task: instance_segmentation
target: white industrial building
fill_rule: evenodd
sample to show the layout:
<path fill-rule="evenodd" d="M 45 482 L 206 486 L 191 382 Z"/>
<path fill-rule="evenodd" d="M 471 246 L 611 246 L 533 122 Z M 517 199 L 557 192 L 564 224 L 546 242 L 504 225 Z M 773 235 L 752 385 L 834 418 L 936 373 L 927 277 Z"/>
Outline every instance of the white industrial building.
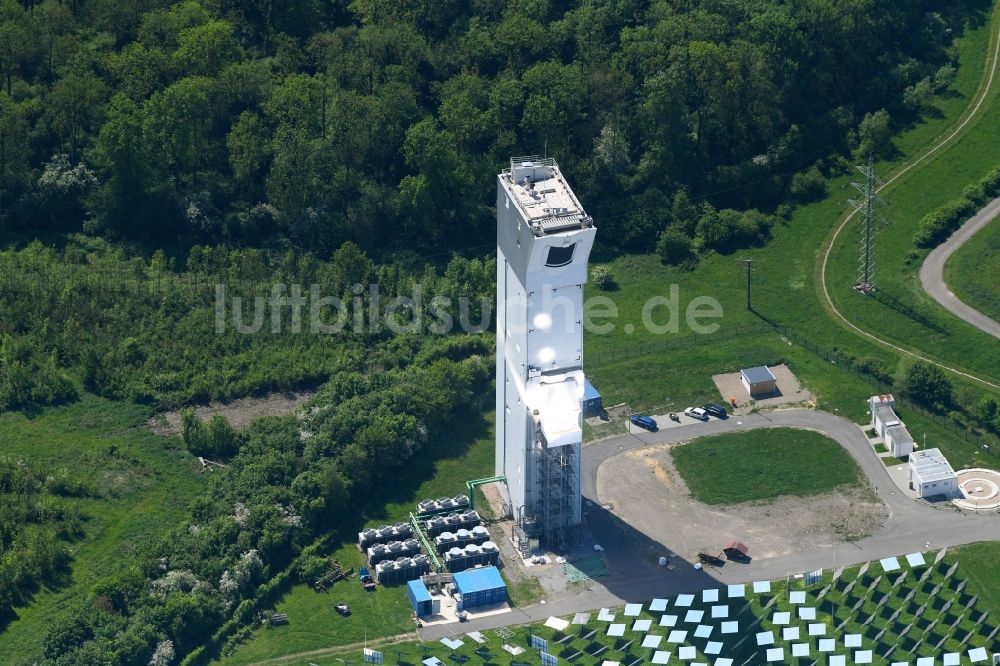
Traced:
<path fill-rule="evenodd" d="M 960 497 L 957 475 L 938 448 L 929 449 L 914 451 L 909 458 L 909 489 L 916 491 L 919 497 L 926 498 L 943 496 L 947 498 Z"/>
<path fill-rule="evenodd" d="M 903 458 L 910 455 L 914 448 L 914 440 L 894 410 L 894 400 L 892 395 L 880 395 L 870 397 L 871 426 L 883 441 L 893 456 L 899 458 Z"/>
<path fill-rule="evenodd" d="M 512 158 L 510 167 L 498 175 L 497 206 L 498 285 L 496 427 L 496 474 L 505 476 L 519 549 L 526 553 L 535 539 L 548 548 L 560 549 L 572 544 L 581 521 L 580 462 L 582 443 L 582 411 L 585 383 L 582 367 L 583 317 L 583 289 L 588 277 L 588 260 L 596 232 L 593 224 L 552 159 Z"/>

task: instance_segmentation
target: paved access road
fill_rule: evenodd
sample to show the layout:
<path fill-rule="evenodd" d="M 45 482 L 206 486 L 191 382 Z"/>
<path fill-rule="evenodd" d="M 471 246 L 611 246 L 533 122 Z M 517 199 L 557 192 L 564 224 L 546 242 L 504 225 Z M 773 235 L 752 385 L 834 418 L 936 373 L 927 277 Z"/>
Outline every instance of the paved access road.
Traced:
<path fill-rule="evenodd" d="M 937 508 L 909 498 L 899 491 L 859 427 L 844 417 L 816 410 L 796 408 L 675 426 L 652 433 L 621 435 L 584 446 L 582 484 L 590 541 L 584 542 L 583 553 L 594 543 L 602 543 L 611 566 L 610 575 L 546 598 L 545 603 L 459 625 L 441 625 L 418 630 L 423 641 L 471 631 L 542 620 L 551 615 L 566 615 L 595 609 L 729 584 L 779 578 L 820 568 L 834 568 L 930 549 L 1000 539 L 1000 513 L 966 514 L 947 508 Z M 697 571 L 682 555 L 674 559 L 674 572 L 652 565 L 636 553 L 644 535 L 624 536 L 613 515 L 600 508 L 596 490 L 597 470 L 604 461 L 625 451 L 665 443 L 677 443 L 703 436 L 763 427 L 799 427 L 818 431 L 839 442 L 858 464 L 891 514 L 879 532 L 860 541 L 819 548 L 803 544 L 803 550 L 793 555 L 741 564 L 730 563 L 720 569 Z M 662 544 L 662 552 L 669 553 L 669 544 Z"/>
<path fill-rule="evenodd" d="M 837 441 L 856 461 L 880 498 L 889 508 L 890 516 L 878 533 L 859 541 L 811 551 L 806 543 L 799 554 L 741 565 L 727 566 L 714 574 L 723 582 L 732 583 L 776 577 L 818 568 L 846 565 L 922 550 L 929 541 L 931 548 L 1000 539 L 1000 514 L 993 512 L 976 515 L 963 513 L 950 508 L 935 508 L 924 502 L 914 500 L 901 493 L 858 426 L 847 419 L 827 412 L 798 408 L 729 418 L 667 429 L 658 432 L 623 436 L 597 442 L 585 447 L 582 481 L 584 498 L 597 502 L 596 487 L 597 469 L 604 460 L 623 451 L 664 443 L 675 443 L 703 436 L 763 427 L 799 427 L 818 431 Z"/>
<path fill-rule="evenodd" d="M 923 289 L 936 301 L 958 317 L 995 337 L 1000 338 L 1000 323 L 961 301 L 948 288 L 944 280 L 943 272 L 945 264 L 954 252 L 1000 214 L 1000 196 L 989 203 L 951 235 L 947 240 L 929 253 L 920 269 L 920 278 Z"/>

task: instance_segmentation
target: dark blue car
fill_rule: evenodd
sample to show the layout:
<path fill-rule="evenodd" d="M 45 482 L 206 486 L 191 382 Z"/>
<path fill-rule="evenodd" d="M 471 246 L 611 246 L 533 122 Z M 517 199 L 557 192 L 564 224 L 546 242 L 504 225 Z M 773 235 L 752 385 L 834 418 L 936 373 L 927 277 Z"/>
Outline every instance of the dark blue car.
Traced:
<path fill-rule="evenodd" d="M 656 421 L 652 418 L 648 416 L 634 415 L 630 417 L 631 423 L 637 426 L 645 429 L 649 431 L 654 432 L 658 429 Z"/>

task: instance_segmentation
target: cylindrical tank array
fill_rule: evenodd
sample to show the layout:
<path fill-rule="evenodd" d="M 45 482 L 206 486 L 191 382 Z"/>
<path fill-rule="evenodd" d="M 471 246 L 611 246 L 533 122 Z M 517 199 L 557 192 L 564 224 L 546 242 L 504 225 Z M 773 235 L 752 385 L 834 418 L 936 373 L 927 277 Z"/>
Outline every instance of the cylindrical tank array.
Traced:
<path fill-rule="evenodd" d="M 395 541 L 384 544 L 375 544 L 367 549 L 368 560 L 370 565 L 374 565 L 385 560 L 394 560 L 403 557 L 410 557 L 419 553 L 420 549 L 419 542 L 415 539 L 408 539 L 405 541 Z"/>
<path fill-rule="evenodd" d="M 427 519 L 424 523 L 424 527 L 429 537 L 435 537 L 445 532 L 450 532 L 455 533 L 461 529 L 470 530 L 475 527 L 480 525 L 481 519 L 477 511 L 471 510 L 444 516 L 437 516 Z"/>
<path fill-rule="evenodd" d="M 463 571 L 478 565 L 496 565 L 499 561 L 499 549 L 493 541 L 485 541 L 482 545 L 468 544 L 463 548 L 456 546 L 451 547 L 444 555 L 446 567 L 449 572 L 456 572 Z"/>
<path fill-rule="evenodd" d="M 451 572 L 461 571 L 477 565 L 496 565 L 499 560 L 499 551 L 476 511 L 470 510 L 468 496 L 455 496 L 422 501 L 416 507 L 427 537 L 433 540 L 435 550 L 442 555 L 447 570 Z M 404 583 L 429 573 L 431 568 L 430 558 L 421 552 L 420 542 L 415 538 L 413 526 L 405 521 L 398 524 L 366 529 L 358 533 L 358 545 L 366 555 L 378 583 L 385 585 Z"/>
<path fill-rule="evenodd" d="M 377 528 L 369 528 L 358 533 L 358 543 L 359 547 L 362 551 L 366 551 L 372 546 L 376 544 L 385 544 L 394 541 L 399 541 L 408 539 L 413 536 L 413 530 L 411 525 L 407 522 L 401 522 L 394 525 L 387 525 Z"/>
<path fill-rule="evenodd" d="M 430 560 L 425 554 L 417 554 L 412 557 L 401 557 L 394 560 L 388 560 L 382 561 L 375 565 L 375 575 L 377 582 L 383 585 L 399 584 L 414 580 L 430 572 Z"/>
<path fill-rule="evenodd" d="M 417 506 L 417 517 L 425 517 L 441 513 L 459 511 L 468 509 L 470 505 L 469 498 L 464 495 L 459 495 L 451 498 L 447 497 L 420 501 Z"/>
<path fill-rule="evenodd" d="M 435 547 L 438 553 L 444 553 L 456 546 L 462 548 L 470 544 L 480 545 L 489 540 L 490 536 L 488 530 L 484 527 L 480 525 L 474 527 L 470 530 L 462 528 L 454 532 L 443 532 L 434 538 Z"/>

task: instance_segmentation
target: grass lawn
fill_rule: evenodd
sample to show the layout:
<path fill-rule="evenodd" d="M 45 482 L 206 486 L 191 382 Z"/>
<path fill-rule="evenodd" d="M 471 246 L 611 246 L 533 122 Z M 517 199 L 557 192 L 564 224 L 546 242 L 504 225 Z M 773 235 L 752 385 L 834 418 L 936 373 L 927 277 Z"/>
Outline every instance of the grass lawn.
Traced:
<path fill-rule="evenodd" d="M 790 328 L 795 338 L 878 362 L 888 373 L 897 370 L 900 357 L 833 322 L 819 300 L 817 268 L 821 244 L 847 209 L 854 174 L 831 179 L 825 199 L 796 209 L 789 220 L 778 225 L 768 246 L 726 255 L 710 254 L 690 271 L 664 265 L 653 255 L 623 255 L 607 261 L 619 289 L 602 293 L 590 283 L 586 296 L 604 295 L 613 299 L 618 312 L 610 332 L 585 332 L 585 365 L 588 376 L 604 397 L 605 406 L 626 402 L 636 412 L 675 409 L 720 398 L 711 381 L 711 374 L 786 359 L 803 384 L 817 396 L 817 406 L 863 423 L 866 399 L 877 387 L 775 333 L 756 333 L 766 321 Z M 837 302 L 850 299 L 864 314 L 843 306 L 848 315 L 872 330 L 878 330 L 955 365 L 1000 379 L 1000 347 L 994 339 L 960 322 L 927 299 L 914 287 L 916 264 L 903 262 L 912 245 L 913 227 L 923 214 L 957 195 L 965 185 L 979 180 L 1000 150 L 1000 103 L 990 102 L 985 116 L 968 129 L 967 136 L 942 150 L 936 158 L 912 171 L 889 192 L 893 225 L 881 233 L 879 244 L 890 257 L 880 260 L 880 273 L 885 279 L 884 295 L 898 298 L 897 309 L 852 292 L 856 234 L 848 231 L 836 250 L 831 276 Z M 991 28 L 985 24 L 967 30 L 955 43 L 959 72 L 950 94 L 936 100 L 938 112 L 900 134 L 894 142 L 899 157 L 878 166 L 883 174 L 915 155 L 945 132 L 964 111 L 981 81 Z M 916 438 L 927 434 L 929 445 L 941 447 L 956 468 L 977 463 L 996 468 L 998 461 L 957 438 L 952 429 L 913 413 L 903 416 Z M 658 333 L 643 324 L 643 306 L 654 296 L 670 298 L 676 289 L 676 329 Z M 696 296 L 717 300 L 723 317 L 702 321 L 720 325 L 712 335 L 698 335 L 687 325 L 686 310 Z M 738 260 L 749 255 L 758 260 L 753 277 L 753 311 L 746 310 L 744 267 Z M 952 379 L 963 402 L 974 401 L 985 392 L 981 386 L 956 377 Z M 652 310 L 654 323 L 669 324 L 672 307 L 660 306 Z M 987 152 L 969 146 L 976 140 L 997 147 Z M 970 166 L 964 160 L 973 152 L 983 164 Z M 587 431 L 592 437 L 608 433 Z M 599 248 L 593 262 L 601 261 Z"/>
<path fill-rule="evenodd" d="M 876 243 L 876 268 L 879 289 L 874 297 L 863 296 L 852 288 L 856 276 L 858 248 L 858 228 L 856 220 L 840 235 L 831 255 L 827 278 L 833 300 L 846 317 L 863 329 L 994 381 L 1000 378 L 1000 347 L 994 338 L 953 316 L 922 291 L 917 274 L 927 250 L 917 251 L 913 243 L 914 232 L 923 216 L 959 196 L 963 188 L 977 181 L 996 165 L 1000 147 L 1000 86 L 996 85 L 982 106 L 982 114 L 954 141 L 881 192 L 888 204 L 883 213 L 892 223 L 879 231 Z M 982 67 L 987 48 L 982 36 L 974 31 L 959 44 L 960 74 L 954 86 L 954 96 L 939 103 L 945 117 L 973 97 L 978 81 L 974 71 Z M 846 197 L 855 193 L 842 182 L 837 182 L 832 199 L 840 202 L 841 212 L 848 210 Z M 879 174 L 887 176 L 902 160 L 893 160 L 876 164 Z M 903 156 L 911 154 L 901 143 L 896 143 Z"/>
<path fill-rule="evenodd" d="M 787 428 L 772 429 L 768 428 L 702 438 L 671 449 L 675 464 L 694 498 L 709 505 L 726 505 L 749 501 L 771 499 L 782 495 L 805 496 L 817 495 L 843 485 L 861 485 L 861 475 L 854 461 L 834 440 L 813 431 Z"/>
<path fill-rule="evenodd" d="M 223 656 L 219 663 L 227 665 L 243 664 L 324 647 L 348 644 L 415 631 L 404 586 L 378 587 L 375 592 L 364 592 L 356 577 L 339 583 L 324 593 L 318 593 L 306 585 L 294 585 L 276 606 L 276 610 L 288 616 L 289 624 L 281 627 L 258 629 L 229 655 Z M 432 461 L 416 461 L 411 478 L 386 491 L 386 502 L 375 501 L 372 505 L 381 507 L 360 520 L 356 529 L 406 520 L 418 501 L 423 499 L 464 494 L 468 480 L 492 475 L 494 462 L 493 416 L 492 412 L 472 417 L 466 423 L 457 425 L 450 446 L 451 456 Z M 364 559 L 353 540 L 340 544 L 332 554 L 345 567 L 364 567 Z M 340 617 L 332 607 L 342 601 L 351 606 L 353 614 L 347 618 Z M 514 589 L 515 601 L 530 601 L 534 597 L 531 589 Z M 476 504 L 477 511 L 484 509 L 486 504 L 480 490 Z"/>
<path fill-rule="evenodd" d="M 970 585 L 980 597 L 980 604 L 995 618 L 1000 618 L 1000 542 L 987 542 L 960 547 L 956 549 L 951 549 L 946 557 L 948 561 L 958 561 L 962 577 L 968 579 Z"/>
<path fill-rule="evenodd" d="M 663 265 L 653 255 L 625 255 L 606 262 L 620 288 L 612 292 L 600 292 L 590 283 L 586 296 L 609 295 L 619 310 L 612 331 L 585 334 L 585 364 L 589 373 L 593 361 L 619 357 L 674 339 L 697 335 L 686 322 L 686 311 L 696 297 L 708 297 L 720 303 L 722 318 L 702 320 L 706 324 L 717 323 L 724 332 L 758 326 L 764 319 L 781 324 L 827 348 L 846 349 L 859 356 L 877 356 L 894 368 L 899 357 L 834 323 L 821 304 L 816 271 L 821 245 L 849 207 L 847 199 L 856 193 L 852 186 L 856 173 L 831 179 L 825 199 L 796 208 L 790 219 L 778 224 L 767 247 L 706 256 L 691 271 Z M 879 236 L 879 270 L 885 281 L 885 294 L 905 303 L 913 312 L 895 303 L 896 309 L 856 294 L 852 290 L 857 234 L 846 230 L 834 256 L 830 278 L 838 304 L 844 299 L 854 305 L 846 310 L 851 317 L 860 316 L 866 327 L 903 337 L 912 344 L 974 371 L 1000 378 L 1000 348 L 992 338 L 959 322 L 917 291 L 902 293 L 904 285 L 909 290 L 916 264 L 903 263 L 912 245 L 913 228 L 922 215 L 958 195 L 965 185 L 979 180 L 1000 153 L 1000 105 L 991 102 L 984 117 L 968 130 L 968 137 L 945 149 L 932 161 L 914 170 L 886 195 L 893 204 L 886 212 L 894 223 Z M 913 156 L 945 132 L 964 111 L 981 79 L 991 29 L 985 25 L 967 30 L 957 41 L 958 75 L 950 94 L 937 100 L 937 113 L 930 113 L 924 121 L 902 132 L 893 142 L 899 157 L 877 165 L 882 174 Z M 643 305 L 653 296 L 670 298 L 674 288 L 677 295 L 676 332 L 654 332 L 642 322 Z M 744 256 L 758 259 L 753 276 L 753 312 L 746 310 Z M 702 347 L 673 354 L 671 358 L 694 366 L 707 351 Z M 657 324 L 670 324 L 668 306 L 653 308 L 652 319 Z M 685 382 L 680 372 L 658 375 L 664 383 Z M 995 149 L 971 148 L 997 144 Z M 661 391 L 660 401 L 673 392 Z M 747 366 L 754 358 L 731 369 Z M 597 251 L 592 262 L 601 261 Z"/>
<path fill-rule="evenodd" d="M 1000 321 L 1000 221 L 995 220 L 981 230 L 954 253 L 945 266 L 945 280 L 951 290 L 959 299 L 995 320 Z"/>
<path fill-rule="evenodd" d="M 63 469 L 87 479 L 101 491 L 103 497 L 79 500 L 81 508 L 89 517 L 85 524 L 85 538 L 70 545 L 74 557 L 69 578 L 60 585 L 40 588 L 28 606 L 15 609 L 16 617 L 0 629 L 0 661 L 13 664 L 41 657 L 42 639 L 53 617 L 69 603 L 86 597 L 97 580 L 115 571 L 137 545 L 180 519 L 191 499 L 204 482 L 195 472 L 194 460 L 177 438 L 169 439 L 152 434 L 144 425 L 151 413 L 149 408 L 85 395 L 79 403 L 59 408 L 49 408 L 29 417 L 17 412 L 0 415 L 0 439 L 3 455 L 27 459 L 56 471 Z"/>

